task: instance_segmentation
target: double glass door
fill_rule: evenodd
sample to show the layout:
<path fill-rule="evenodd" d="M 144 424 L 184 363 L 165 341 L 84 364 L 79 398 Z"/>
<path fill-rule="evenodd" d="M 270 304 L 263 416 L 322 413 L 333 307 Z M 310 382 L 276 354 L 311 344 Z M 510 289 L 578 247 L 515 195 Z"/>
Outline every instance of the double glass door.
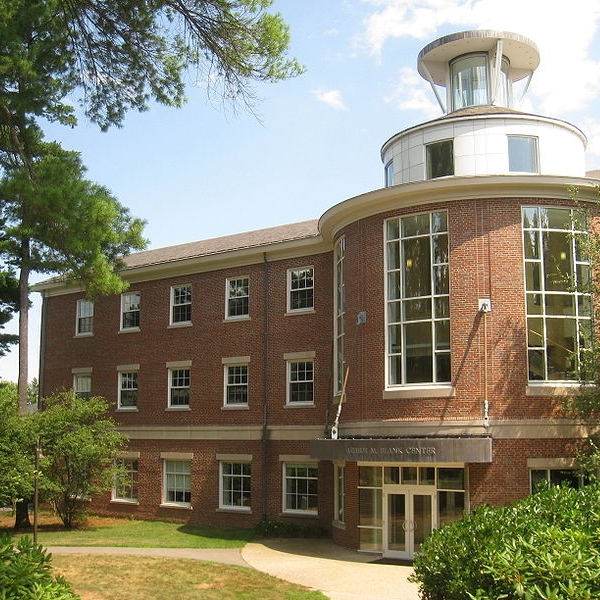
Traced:
<path fill-rule="evenodd" d="M 392 558 L 412 559 L 415 552 L 419 552 L 422 543 L 436 526 L 435 519 L 435 492 L 421 489 L 411 489 L 394 486 L 394 489 L 388 488 L 384 495 L 384 511 L 385 516 L 383 541 L 384 549 L 384 556 Z"/>

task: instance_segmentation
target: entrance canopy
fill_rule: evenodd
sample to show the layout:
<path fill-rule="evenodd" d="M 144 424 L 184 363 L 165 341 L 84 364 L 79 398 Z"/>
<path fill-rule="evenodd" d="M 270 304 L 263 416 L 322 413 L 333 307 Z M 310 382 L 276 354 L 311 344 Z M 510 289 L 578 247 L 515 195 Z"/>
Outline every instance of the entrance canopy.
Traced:
<path fill-rule="evenodd" d="M 458 437 L 456 438 L 404 438 L 382 439 L 317 439 L 311 441 L 310 450 L 310 457 L 321 460 L 363 462 L 374 462 L 439 463 L 443 462 L 456 463 L 492 463 L 492 439 L 488 437 Z"/>

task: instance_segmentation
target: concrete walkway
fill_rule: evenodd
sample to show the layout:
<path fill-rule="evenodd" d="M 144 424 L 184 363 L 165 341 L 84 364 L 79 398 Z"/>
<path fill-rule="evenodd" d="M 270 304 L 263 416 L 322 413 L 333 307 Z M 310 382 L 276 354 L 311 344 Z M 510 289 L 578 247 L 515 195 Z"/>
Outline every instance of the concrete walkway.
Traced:
<path fill-rule="evenodd" d="M 321 591 L 332 600 L 419 600 L 417 586 L 406 581 L 413 568 L 408 566 L 396 565 L 371 564 L 378 557 L 343 548 L 323 539 L 270 539 L 259 542 L 248 543 L 243 549 L 190 549 L 150 548 L 48 547 L 48 551 L 54 554 L 100 554 L 154 556 L 202 560 L 250 567 L 287 581 Z"/>

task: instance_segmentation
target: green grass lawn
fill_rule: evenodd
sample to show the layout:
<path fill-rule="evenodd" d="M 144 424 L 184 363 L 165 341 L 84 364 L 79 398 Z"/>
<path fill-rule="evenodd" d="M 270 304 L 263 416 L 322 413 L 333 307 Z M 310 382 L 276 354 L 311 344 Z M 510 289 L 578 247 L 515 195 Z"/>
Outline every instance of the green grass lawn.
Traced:
<path fill-rule="evenodd" d="M 54 573 L 65 577 L 82 600 L 158 600 L 270 600 L 328 600 L 323 594 L 281 580 L 250 568 L 186 559 L 132 556 L 76 555 L 52 555 L 51 562 Z M 169 523 L 89 517 L 85 526 L 66 531 L 56 516 L 43 512 L 38 529 L 38 542 L 45 546 L 100 546 L 186 548 L 240 548 L 255 537 L 253 530 L 193 526 Z M 14 517 L 7 513 L 0 513 L 0 533 L 13 536 L 32 535 L 31 531 L 16 534 L 13 529 Z"/>
<path fill-rule="evenodd" d="M 65 530 L 59 520 L 52 515 L 44 513 L 41 517 L 38 529 L 38 542 L 46 546 L 98 546 L 188 548 L 240 548 L 255 537 L 253 530 L 228 528 L 204 527 L 162 522 L 139 521 L 126 519 L 108 519 L 89 517 L 85 525 L 71 530 Z M 6 533 L 10 535 L 18 535 L 12 529 L 14 518 L 7 514 L 0 517 L 0 533 Z M 26 535 L 31 535 L 32 531 L 27 531 Z"/>
<path fill-rule="evenodd" d="M 206 600 L 327 600 L 327 596 L 287 582 L 249 568 L 185 559 L 173 559 L 149 557 L 76 555 L 57 555 L 52 557 L 53 570 L 69 581 L 82 600 L 158 600 Z"/>

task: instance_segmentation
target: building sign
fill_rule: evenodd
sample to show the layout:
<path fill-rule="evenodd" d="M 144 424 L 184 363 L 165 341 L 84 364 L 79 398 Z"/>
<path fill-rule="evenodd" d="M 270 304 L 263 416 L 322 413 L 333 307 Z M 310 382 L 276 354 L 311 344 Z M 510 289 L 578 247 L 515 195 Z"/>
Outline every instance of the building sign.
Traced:
<path fill-rule="evenodd" d="M 488 463 L 492 461 L 492 438 L 468 438 L 366 439 L 319 439 L 311 441 L 310 452 L 311 457 L 323 460 L 329 460 L 359 462 L 387 462 L 434 463 L 441 462 L 464 463 Z"/>

